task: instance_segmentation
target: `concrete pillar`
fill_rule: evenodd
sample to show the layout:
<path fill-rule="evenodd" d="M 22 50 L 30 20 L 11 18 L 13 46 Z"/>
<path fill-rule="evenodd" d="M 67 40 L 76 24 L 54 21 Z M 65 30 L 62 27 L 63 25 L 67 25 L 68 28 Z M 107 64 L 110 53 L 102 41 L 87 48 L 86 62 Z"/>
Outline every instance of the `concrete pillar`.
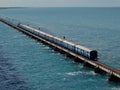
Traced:
<path fill-rule="evenodd" d="M 95 67 L 87 62 L 84 62 L 83 65 L 85 67 L 93 68 Z"/>
<path fill-rule="evenodd" d="M 76 57 L 75 56 L 74 61 L 79 63 L 83 63 L 83 60 L 80 59 Z"/>
<path fill-rule="evenodd" d="M 109 78 L 108 79 L 109 81 L 118 82 L 120 83 L 120 78 L 117 77 L 111 73 L 110 75 L 109 73 Z"/>
<path fill-rule="evenodd" d="M 95 66 L 94 72 L 97 73 L 103 74 L 107 73 L 98 67 L 100 66 L 96 67 Z"/>

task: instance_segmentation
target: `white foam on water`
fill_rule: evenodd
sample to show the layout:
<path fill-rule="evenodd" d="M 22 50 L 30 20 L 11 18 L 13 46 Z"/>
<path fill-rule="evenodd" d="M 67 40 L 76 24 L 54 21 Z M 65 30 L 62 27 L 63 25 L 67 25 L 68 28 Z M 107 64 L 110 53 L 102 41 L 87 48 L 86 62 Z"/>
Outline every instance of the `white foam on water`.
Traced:
<path fill-rule="evenodd" d="M 95 75 L 97 74 L 93 72 L 95 71 L 85 72 L 81 71 L 78 71 L 74 72 L 69 72 L 65 74 L 72 76 L 79 75 Z"/>

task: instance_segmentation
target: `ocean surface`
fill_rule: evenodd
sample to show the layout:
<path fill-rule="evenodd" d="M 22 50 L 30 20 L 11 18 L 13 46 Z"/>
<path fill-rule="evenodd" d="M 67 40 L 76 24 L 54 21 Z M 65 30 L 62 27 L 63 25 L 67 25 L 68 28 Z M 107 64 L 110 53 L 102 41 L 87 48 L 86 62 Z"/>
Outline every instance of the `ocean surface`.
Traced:
<path fill-rule="evenodd" d="M 56 52 L 47 46 L 46 46 L 16 30 L 0 22 L 0 90 L 120 90 L 120 84 L 111 82 L 108 82 L 108 76 L 94 73 L 94 71 L 88 68 L 83 67 L 83 65 L 79 63 L 75 63 L 72 59 L 68 58 L 64 55 L 59 54 L 61 53 Z M 14 18 L 13 23 L 15 20 L 27 23 L 31 23 L 33 25 L 41 27 L 44 31 L 59 37 L 65 36 L 67 40 L 69 40 L 77 44 L 83 45 L 89 48 L 96 49 L 99 53 L 99 61 L 103 62 L 120 70 L 120 8 L 14 8 L 6 9 L 0 9 L 0 16 L 6 16 L 4 17 Z"/>

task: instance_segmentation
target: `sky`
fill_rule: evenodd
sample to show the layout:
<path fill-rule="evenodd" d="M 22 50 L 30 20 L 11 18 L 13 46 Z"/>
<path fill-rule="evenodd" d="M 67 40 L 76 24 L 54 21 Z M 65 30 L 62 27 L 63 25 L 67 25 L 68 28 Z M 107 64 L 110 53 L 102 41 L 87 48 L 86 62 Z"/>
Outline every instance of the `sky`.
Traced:
<path fill-rule="evenodd" d="M 0 0 L 0 7 L 120 7 L 120 0 Z"/>

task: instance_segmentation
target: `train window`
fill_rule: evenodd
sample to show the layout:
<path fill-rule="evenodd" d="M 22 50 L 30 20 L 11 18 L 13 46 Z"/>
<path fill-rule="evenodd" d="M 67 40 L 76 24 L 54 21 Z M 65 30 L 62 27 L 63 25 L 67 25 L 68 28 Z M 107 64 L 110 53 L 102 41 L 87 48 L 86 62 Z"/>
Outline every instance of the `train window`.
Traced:
<path fill-rule="evenodd" d="M 77 48 L 77 51 L 80 55 L 81 53 L 81 49 Z"/>
<path fill-rule="evenodd" d="M 82 49 L 81 52 L 82 56 L 84 53 Z"/>
<path fill-rule="evenodd" d="M 88 57 L 88 52 L 86 52 L 86 57 Z"/>
<path fill-rule="evenodd" d="M 88 57 L 88 52 L 85 51 L 85 56 Z"/>

